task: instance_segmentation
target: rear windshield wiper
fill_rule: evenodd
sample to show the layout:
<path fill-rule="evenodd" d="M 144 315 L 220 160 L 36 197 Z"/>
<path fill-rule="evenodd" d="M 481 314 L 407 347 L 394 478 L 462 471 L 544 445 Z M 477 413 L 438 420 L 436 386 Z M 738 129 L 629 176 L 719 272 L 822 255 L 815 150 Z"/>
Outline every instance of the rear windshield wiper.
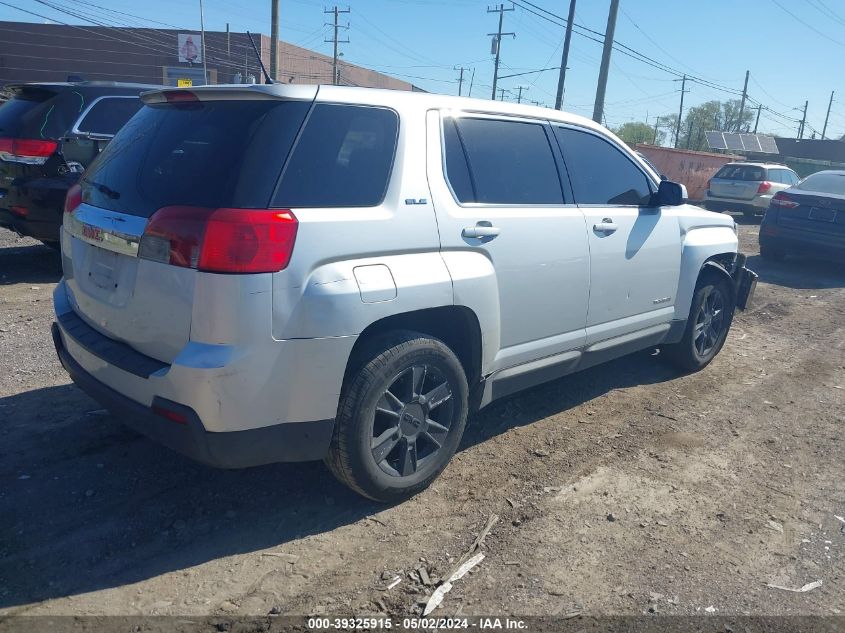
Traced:
<path fill-rule="evenodd" d="M 103 184 L 92 181 L 85 181 L 89 184 L 97 189 L 98 191 L 111 199 L 116 199 L 120 198 L 120 193 L 114 190 Z"/>

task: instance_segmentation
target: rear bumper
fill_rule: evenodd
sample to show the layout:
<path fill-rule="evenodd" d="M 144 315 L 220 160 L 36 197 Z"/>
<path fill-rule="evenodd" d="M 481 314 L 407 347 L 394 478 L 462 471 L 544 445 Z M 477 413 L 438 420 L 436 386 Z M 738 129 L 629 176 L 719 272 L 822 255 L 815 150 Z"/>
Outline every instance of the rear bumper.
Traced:
<path fill-rule="evenodd" d="M 705 192 L 704 203 L 706 209 L 716 211 L 736 211 L 746 213 L 752 213 L 763 214 L 768 207 L 772 197 L 771 195 L 764 195 L 756 196 L 750 200 L 738 200 L 730 198 L 721 198 Z"/>
<path fill-rule="evenodd" d="M 796 231 L 768 223 L 764 220 L 759 233 L 759 246 L 769 248 L 787 253 L 817 258 L 823 258 L 839 260 L 845 259 L 845 237 L 829 234 L 815 233 L 808 231 Z"/>
<path fill-rule="evenodd" d="M 61 225 L 61 212 L 56 219 L 46 220 L 36 220 L 23 217 L 11 212 L 8 208 L 0 208 L 0 227 L 7 228 L 16 232 L 16 233 L 44 241 L 55 242 L 59 242 L 59 232 Z"/>
<path fill-rule="evenodd" d="M 333 430 L 334 420 L 328 420 L 279 424 L 240 431 L 220 432 L 208 432 L 194 409 L 157 396 L 153 397 L 151 406 L 147 407 L 125 396 L 96 379 L 67 352 L 58 323 L 53 323 L 52 336 L 58 357 L 74 383 L 109 410 L 124 423 L 144 435 L 171 449 L 202 463 L 219 468 L 239 468 L 284 461 L 291 462 L 322 459 L 327 453 Z M 159 415 L 153 410 L 160 407 L 175 413 L 184 418 L 184 423 L 174 422 Z"/>

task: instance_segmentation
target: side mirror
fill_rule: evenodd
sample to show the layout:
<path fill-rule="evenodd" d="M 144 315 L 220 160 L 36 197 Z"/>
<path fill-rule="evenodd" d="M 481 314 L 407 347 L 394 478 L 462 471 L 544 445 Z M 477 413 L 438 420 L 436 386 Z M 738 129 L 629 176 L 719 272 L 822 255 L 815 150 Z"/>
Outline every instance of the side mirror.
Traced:
<path fill-rule="evenodd" d="M 652 196 L 652 206 L 677 206 L 685 203 L 687 199 L 687 191 L 684 185 L 667 180 L 662 180 L 659 185 L 658 191 Z"/>

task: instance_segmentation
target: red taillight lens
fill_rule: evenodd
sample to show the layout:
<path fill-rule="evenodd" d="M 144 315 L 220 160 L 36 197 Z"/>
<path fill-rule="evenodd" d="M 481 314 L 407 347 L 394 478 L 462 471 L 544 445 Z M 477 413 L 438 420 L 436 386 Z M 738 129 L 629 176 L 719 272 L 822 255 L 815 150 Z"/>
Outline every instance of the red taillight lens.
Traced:
<path fill-rule="evenodd" d="M 194 207 L 165 207 L 156 212 L 151 218 L 142 237 L 139 255 L 147 259 L 208 272 L 237 273 L 278 272 L 289 264 L 299 223 L 289 210 L 233 209 L 229 208 L 213 209 Z"/>
<path fill-rule="evenodd" d="M 77 209 L 82 203 L 82 190 L 80 184 L 75 184 L 68 190 L 65 201 L 64 208 L 64 213 L 71 213 Z"/>
<path fill-rule="evenodd" d="M 771 205 L 783 208 L 796 208 L 801 204 L 794 197 L 784 192 L 777 192 L 770 202 Z"/>
<path fill-rule="evenodd" d="M 18 205 L 10 206 L 9 209 L 12 213 L 21 217 L 27 217 L 29 211 L 27 207 Z"/>
<path fill-rule="evenodd" d="M 0 159 L 9 162 L 15 162 L 38 165 L 43 164 L 56 152 L 58 145 L 57 141 L 48 140 L 34 139 L 0 138 Z"/>
<path fill-rule="evenodd" d="M 772 185 L 772 183 L 767 181 L 764 181 L 759 184 L 757 192 L 758 194 L 762 194 L 767 192 L 771 189 Z"/>

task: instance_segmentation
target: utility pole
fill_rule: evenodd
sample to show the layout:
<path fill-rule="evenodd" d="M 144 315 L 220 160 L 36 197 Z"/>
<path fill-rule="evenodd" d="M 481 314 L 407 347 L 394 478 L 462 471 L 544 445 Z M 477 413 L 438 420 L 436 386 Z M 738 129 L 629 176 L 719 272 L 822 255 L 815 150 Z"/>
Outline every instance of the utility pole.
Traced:
<path fill-rule="evenodd" d="M 270 54 L 270 72 L 271 76 L 274 81 L 278 78 L 278 52 L 279 30 L 279 0 L 271 0 L 271 31 Z"/>
<path fill-rule="evenodd" d="M 504 93 L 509 90 L 502 88 L 497 89 L 499 90 L 500 95 L 499 100 L 502 101 L 504 100 Z"/>
<path fill-rule="evenodd" d="M 204 15 L 203 0 L 200 0 L 200 8 L 201 30 L 201 35 L 202 57 L 204 77 L 204 84 L 208 85 L 207 57 L 206 52 L 205 36 L 204 23 Z"/>
<path fill-rule="evenodd" d="M 756 134 L 758 129 L 758 126 L 760 118 L 762 106 L 762 104 L 759 104 L 757 108 L 757 114 L 754 129 L 754 134 Z"/>
<path fill-rule="evenodd" d="M 471 76 L 469 89 L 468 93 L 468 97 L 472 97 L 472 91 L 474 83 L 475 69 L 474 67 L 472 70 L 472 74 Z"/>
<path fill-rule="evenodd" d="M 462 96 L 462 87 L 464 79 L 464 70 L 468 70 L 463 67 L 457 68 L 459 67 L 453 67 L 454 70 L 459 70 L 460 74 L 458 80 L 459 85 L 458 90 L 458 96 Z"/>
<path fill-rule="evenodd" d="M 529 87 L 525 87 L 521 85 L 517 87 L 518 91 L 517 103 L 520 104 L 521 102 L 523 91 L 527 92 L 530 88 Z"/>
<path fill-rule="evenodd" d="M 561 110 L 563 101 L 565 77 L 567 66 L 575 12 L 576 0 L 570 0 L 569 12 L 566 27 L 561 63 L 555 106 L 555 110 Z"/>
<path fill-rule="evenodd" d="M 806 120 L 808 105 L 808 100 L 805 100 L 805 105 L 803 109 L 803 114 L 802 119 L 800 123 L 798 134 L 798 138 L 802 140 L 804 131 Z"/>
<path fill-rule="evenodd" d="M 338 43 L 348 43 L 350 39 L 338 40 L 338 33 L 340 28 L 350 28 L 346 26 L 339 25 L 338 20 L 340 14 L 347 14 L 351 13 L 351 8 L 341 9 L 336 5 L 331 9 L 325 9 L 323 14 L 333 14 L 334 18 L 333 23 L 325 23 L 329 26 L 333 26 L 333 38 L 323 40 L 326 42 L 333 42 L 332 85 L 339 85 L 338 57 Z"/>
<path fill-rule="evenodd" d="M 619 0 L 611 0 L 606 30 L 602 57 L 594 107 L 593 120 L 601 125 L 603 115 L 610 60 L 611 56 L 618 10 Z"/>
<path fill-rule="evenodd" d="M 684 96 L 686 91 L 685 86 L 686 80 L 687 78 L 685 74 L 683 76 L 682 83 L 679 112 L 678 119 L 676 123 L 675 139 L 674 146 L 676 149 L 678 145 L 683 110 Z"/>
<path fill-rule="evenodd" d="M 741 132 L 742 119 L 744 112 L 745 105 L 747 97 L 747 89 L 750 72 L 748 69 L 746 72 L 744 85 L 740 106 L 737 123 L 737 132 Z"/>
<path fill-rule="evenodd" d="M 821 139 L 824 140 L 825 138 L 827 125 L 828 125 L 829 116 L 831 109 L 835 92 L 832 90 L 831 94 L 823 128 L 822 134 L 821 135 Z"/>
<path fill-rule="evenodd" d="M 658 130 L 659 122 L 661 117 L 657 116 L 655 120 L 653 138 L 652 145 L 657 145 Z"/>
<path fill-rule="evenodd" d="M 496 94 L 499 68 L 500 62 L 501 40 L 503 35 L 510 35 L 515 37 L 515 33 L 511 32 L 505 33 L 502 32 L 503 22 L 503 15 L 505 11 L 512 11 L 516 10 L 513 6 L 506 9 L 503 3 L 493 8 L 488 7 L 487 13 L 499 13 L 498 29 L 497 33 L 489 33 L 488 36 L 494 37 L 493 44 L 493 51 L 495 54 L 495 60 L 492 93 L 492 99 L 495 100 Z"/>

